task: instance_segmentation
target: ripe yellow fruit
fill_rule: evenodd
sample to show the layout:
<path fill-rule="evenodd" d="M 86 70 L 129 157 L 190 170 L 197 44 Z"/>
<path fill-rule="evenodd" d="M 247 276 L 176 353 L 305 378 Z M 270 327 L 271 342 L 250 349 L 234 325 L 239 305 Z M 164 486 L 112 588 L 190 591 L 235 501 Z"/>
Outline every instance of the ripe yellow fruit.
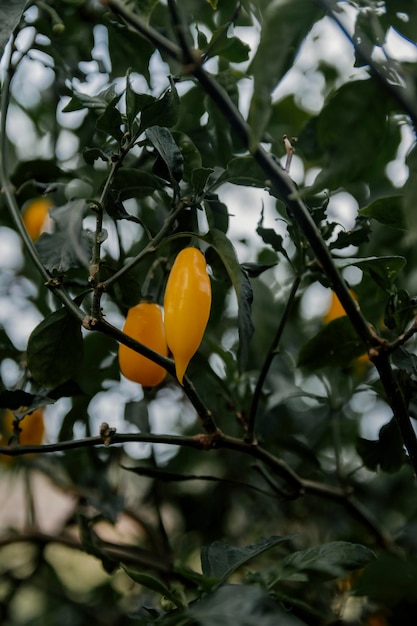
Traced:
<path fill-rule="evenodd" d="M 327 324 L 336 319 L 347 315 L 341 303 L 335 292 L 332 292 L 332 297 L 329 309 L 323 318 L 323 322 Z M 355 359 L 354 364 L 354 370 L 358 375 L 362 375 L 367 368 L 370 363 L 369 358 L 366 352 Z M 348 290 L 355 301 L 357 301 L 357 296 L 352 290 Z"/>
<path fill-rule="evenodd" d="M 141 302 L 129 310 L 123 329 L 124 333 L 164 356 L 168 356 L 168 350 L 166 341 L 161 309 L 158 304 L 150 302 Z M 163 381 L 167 373 L 165 369 L 151 360 L 120 343 L 118 355 L 120 370 L 125 377 L 146 387 L 155 387 Z"/>
<path fill-rule="evenodd" d="M 19 437 L 19 441 L 20 445 L 40 445 L 43 441 L 45 433 L 44 416 L 44 407 L 39 407 L 31 413 L 26 415 L 20 423 L 20 427 L 21 431 Z M 6 445 L 13 433 L 14 413 L 10 410 L 6 410 L 2 416 L 0 424 L 0 440 L 2 445 Z M 16 458 L 14 457 L 3 455 L 2 460 L 10 463 Z"/>
<path fill-rule="evenodd" d="M 168 278 L 164 300 L 164 308 L 165 312 L 164 321 L 167 342 L 174 358 L 177 377 L 181 385 L 188 364 L 200 345 L 207 325 L 210 313 L 212 296 L 210 279 L 207 273 L 207 268 L 204 255 L 196 248 L 190 247 L 182 250 L 177 256 Z"/>
<path fill-rule="evenodd" d="M 45 227 L 49 219 L 49 215 L 48 214 L 49 210 L 53 205 L 52 201 L 46 197 L 39 197 L 29 202 L 25 208 L 22 216 L 23 222 L 33 242 L 37 240 Z"/>
<path fill-rule="evenodd" d="M 327 312 L 323 318 L 323 322 L 326 324 L 330 323 L 333 320 L 346 315 L 345 309 L 343 307 L 339 299 L 334 291 L 332 291 L 332 296 L 330 306 Z M 356 294 L 352 290 L 348 290 L 350 294 L 355 301 L 357 300 Z"/>

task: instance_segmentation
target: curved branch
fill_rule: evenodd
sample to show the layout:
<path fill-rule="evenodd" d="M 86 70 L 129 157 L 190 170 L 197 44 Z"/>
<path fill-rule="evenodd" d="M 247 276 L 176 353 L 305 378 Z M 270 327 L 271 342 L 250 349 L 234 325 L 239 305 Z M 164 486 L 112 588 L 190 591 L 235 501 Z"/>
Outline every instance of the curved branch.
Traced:
<path fill-rule="evenodd" d="M 217 449 L 225 449 L 247 455 L 263 463 L 272 473 L 285 481 L 291 491 L 279 490 L 280 496 L 286 499 L 295 499 L 308 494 L 332 501 L 344 506 L 349 513 L 371 532 L 378 544 L 388 550 L 394 550 L 394 545 L 392 541 L 364 509 L 355 500 L 352 493 L 341 488 L 302 478 L 282 459 L 275 456 L 263 448 L 240 439 L 224 435 L 218 432 L 211 434 L 200 434 L 192 436 L 164 435 L 148 433 L 126 434 L 111 432 L 109 436 L 99 436 L 70 441 L 39 445 L 6 447 L 0 445 L 0 454 L 11 456 L 17 456 L 36 453 L 48 453 L 93 446 L 122 444 L 134 442 L 153 443 L 162 443 L 170 445 L 189 447 L 198 450 L 210 451 Z M 111 429 L 106 428 L 102 431 L 108 433 Z"/>

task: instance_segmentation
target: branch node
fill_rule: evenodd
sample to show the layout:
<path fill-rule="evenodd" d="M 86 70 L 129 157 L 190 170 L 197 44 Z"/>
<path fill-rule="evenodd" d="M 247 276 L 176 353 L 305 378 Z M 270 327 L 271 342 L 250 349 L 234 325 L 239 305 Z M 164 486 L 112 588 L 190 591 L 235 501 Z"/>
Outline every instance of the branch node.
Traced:
<path fill-rule="evenodd" d="M 100 436 L 103 440 L 104 445 L 107 446 L 111 445 L 113 437 L 114 436 L 116 432 L 116 428 L 111 427 L 110 428 L 108 423 L 104 422 L 101 424 L 100 431 Z"/>

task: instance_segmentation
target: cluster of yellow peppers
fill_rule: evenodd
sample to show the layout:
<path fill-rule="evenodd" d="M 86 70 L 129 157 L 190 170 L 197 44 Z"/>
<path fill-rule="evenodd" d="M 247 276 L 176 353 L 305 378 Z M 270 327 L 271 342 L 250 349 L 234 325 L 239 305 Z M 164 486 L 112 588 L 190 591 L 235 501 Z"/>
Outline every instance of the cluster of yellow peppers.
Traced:
<path fill-rule="evenodd" d="M 168 277 L 164 299 L 164 316 L 160 306 L 153 302 L 144 301 L 129 309 L 123 330 L 127 335 L 164 356 L 171 352 L 174 359 L 177 379 L 182 385 L 184 375 L 190 361 L 200 345 L 209 319 L 211 304 L 211 285 L 204 256 L 197 248 L 189 247 L 182 250 L 177 256 Z M 145 387 L 153 387 L 159 385 L 164 379 L 167 373 L 164 368 L 144 356 L 121 344 L 119 348 L 119 364 L 122 374 L 127 378 L 139 383 Z"/>

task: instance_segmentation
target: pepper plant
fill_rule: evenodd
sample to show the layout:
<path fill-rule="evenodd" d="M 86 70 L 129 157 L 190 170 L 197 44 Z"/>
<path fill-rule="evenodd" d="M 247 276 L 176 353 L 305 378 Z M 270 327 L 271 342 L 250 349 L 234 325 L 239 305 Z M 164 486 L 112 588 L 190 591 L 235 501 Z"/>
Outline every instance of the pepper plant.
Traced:
<path fill-rule="evenodd" d="M 0 514 L 0 622 L 8 625 L 101 624 L 227 625 L 414 624 L 417 602 L 416 485 L 416 241 L 417 3 L 395 0 L 102 0 L 21 1 L 0 3 L 1 26 L 0 223 L 1 291 L 0 366 L 0 492 L 5 513 L 23 486 L 22 514 L 11 529 Z M 210 272 L 211 310 L 204 337 L 179 384 L 172 355 L 153 350 L 142 328 L 123 333 L 127 315 L 143 301 L 162 307 L 168 276 L 178 254 L 190 247 L 202 252 Z M 118 357 L 129 349 L 165 369 L 147 388 L 122 376 Z M 190 338 L 208 314 L 206 301 L 188 291 Z M 28 440 L 31 420 L 41 406 L 46 432 L 43 442 Z M 169 332 L 175 345 L 175 292 L 170 292 Z M 32 207 L 51 207 L 39 231 L 39 216 Z M 179 306 L 178 324 L 185 342 L 190 341 Z M 65 503 L 65 515 L 53 504 L 57 493 Z"/>

